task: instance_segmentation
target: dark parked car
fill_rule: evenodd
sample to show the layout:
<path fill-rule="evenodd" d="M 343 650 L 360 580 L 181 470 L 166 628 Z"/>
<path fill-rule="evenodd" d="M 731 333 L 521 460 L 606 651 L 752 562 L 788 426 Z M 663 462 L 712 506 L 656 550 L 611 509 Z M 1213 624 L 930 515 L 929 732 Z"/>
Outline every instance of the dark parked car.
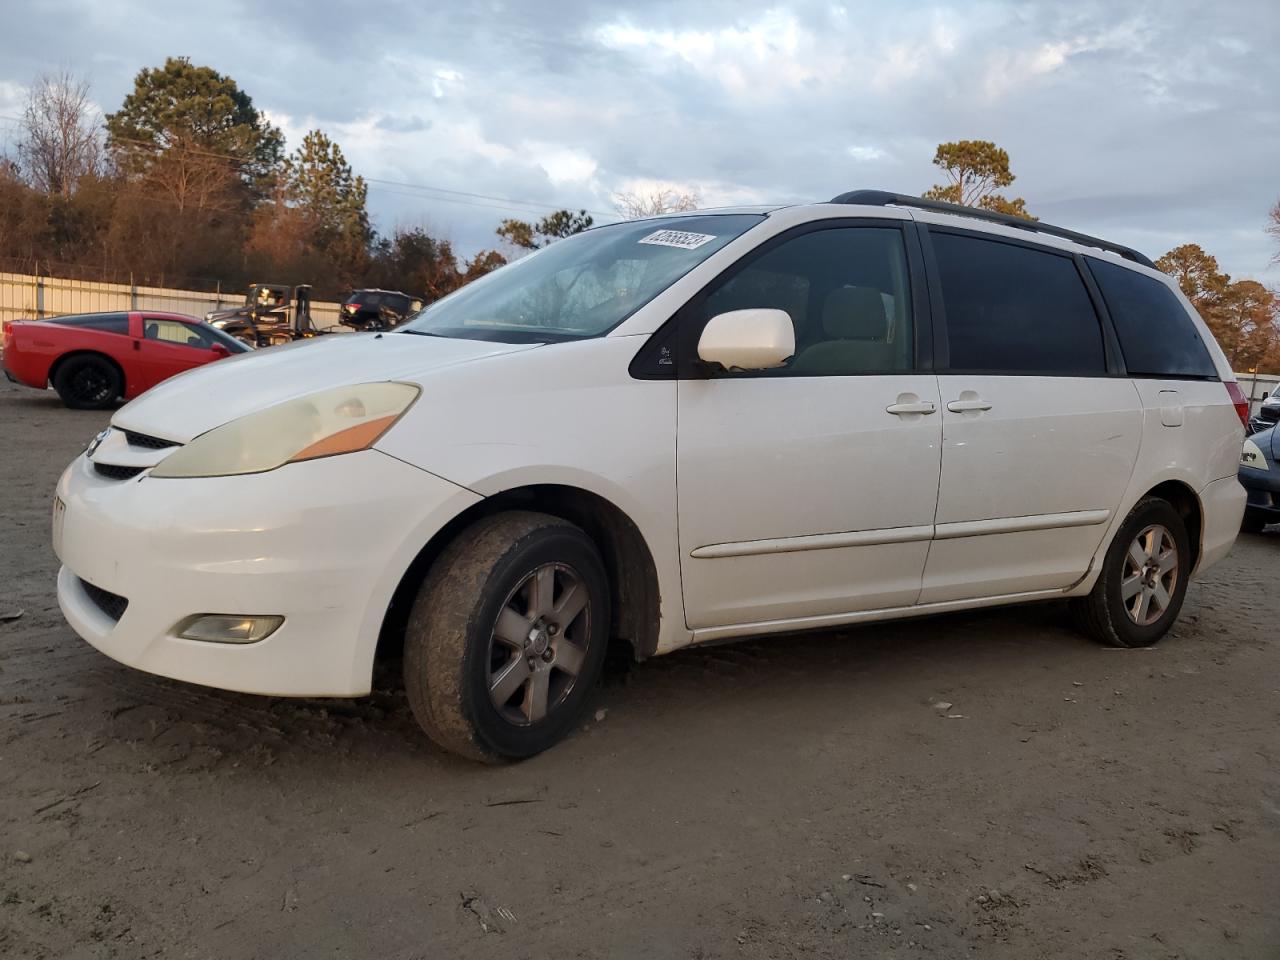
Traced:
<path fill-rule="evenodd" d="M 1280 429 L 1273 425 L 1253 434 L 1246 438 L 1243 445 L 1238 476 L 1247 493 L 1247 504 L 1241 528 L 1246 532 L 1259 532 L 1268 524 L 1280 522 L 1280 465 L 1276 462 L 1280 453 Z"/>
<path fill-rule="evenodd" d="M 1248 426 L 1248 433 L 1253 434 L 1271 428 L 1280 422 L 1280 395 L 1268 395 L 1264 393 L 1262 403 L 1257 414 L 1251 416 Z"/>
<path fill-rule="evenodd" d="M 377 289 L 354 290 L 344 301 L 340 313 L 340 323 L 360 331 L 388 330 L 397 326 L 422 309 L 425 302 L 420 298 L 412 297 L 402 292 Z"/>

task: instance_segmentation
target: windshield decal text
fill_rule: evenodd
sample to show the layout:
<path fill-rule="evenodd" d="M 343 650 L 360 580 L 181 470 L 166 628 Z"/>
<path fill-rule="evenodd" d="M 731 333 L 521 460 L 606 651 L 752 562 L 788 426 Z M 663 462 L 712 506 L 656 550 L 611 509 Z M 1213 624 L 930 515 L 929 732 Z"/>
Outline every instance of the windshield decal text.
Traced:
<path fill-rule="evenodd" d="M 715 235 L 710 235 L 673 230 L 661 230 L 646 236 L 639 240 L 639 244 L 648 244 L 674 247 L 691 250 L 695 249 L 715 239 Z"/>

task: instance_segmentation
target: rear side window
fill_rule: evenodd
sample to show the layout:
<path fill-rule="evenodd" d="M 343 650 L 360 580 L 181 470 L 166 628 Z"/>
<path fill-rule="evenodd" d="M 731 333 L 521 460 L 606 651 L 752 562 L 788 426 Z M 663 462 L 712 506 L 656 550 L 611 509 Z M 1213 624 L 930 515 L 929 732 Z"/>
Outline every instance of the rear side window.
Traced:
<path fill-rule="evenodd" d="M 1097 376 L 1106 375 L 1106 360 L 1100 323 L 1087 290 L 1073 259 L 1046 251 L 971 236 L 931 231 L 944 302 L 951 370 L 1019 374 Z"/>
<path fill-rule="evenodd" d="M 1101 291 L 1117 335 L 1128 372 L 1132 377 L 1215 378 L 1219 375 L 1192 319 L 1177 296 L 1162 282 L 1121 266 L 1087 257 L 1090 269 Z"/>
<path fill-rule="evenodd" d="M 128 335 L 129 331 L 128 315 L 124 313 L 105 313 L 103 314 L 92 314 L 54 318 L 47 322 L 85 329 Z"/>

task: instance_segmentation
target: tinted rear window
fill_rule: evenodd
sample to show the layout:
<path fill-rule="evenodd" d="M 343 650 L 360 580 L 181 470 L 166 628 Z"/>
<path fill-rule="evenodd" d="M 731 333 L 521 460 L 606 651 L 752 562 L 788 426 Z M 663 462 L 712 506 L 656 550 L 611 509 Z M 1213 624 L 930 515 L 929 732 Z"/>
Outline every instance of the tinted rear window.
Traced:
<path fill-rule="evenodd" d="M 48 321 L 52 323 L 119 334 L 128 335 L 129 331 L 128 317 L 127 313 L 103 313 L 101 314 L 92 314 L 76 315 L 54 318 Z"/>
<path fill-rule="evenodd" d="M 981 238 L 931 231 L 943 294 L 951 369 L 978 372 L 1089 376 L 1106 375 L 1106 364 L 1101 327 L 1084 283 L 1072 258 L 1045 251 Z"/>
<path fill-rule="evenodd" d="M 1102 293 L 1118 337 L 1128 373 L 1133 376 L 1187 378 L 1217 378 L 1218 373 L 1193 321 L 1176 295 L 1162 282 L 1121 266 L 1088 257 L 1089 266 Z"/>

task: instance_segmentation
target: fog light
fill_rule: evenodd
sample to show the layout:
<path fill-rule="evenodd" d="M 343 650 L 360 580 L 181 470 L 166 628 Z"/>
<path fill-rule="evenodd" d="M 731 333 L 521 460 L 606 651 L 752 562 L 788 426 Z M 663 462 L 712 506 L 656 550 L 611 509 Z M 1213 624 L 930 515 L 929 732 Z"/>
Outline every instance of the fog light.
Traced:
<path fill-rule="evenodd" d="M 180 632 L 182 638 L 207 642 L 242 644 L 259 642 L 275 631 L 285 621 L 282 616 L 201 615 L 192 618 Z"/>

